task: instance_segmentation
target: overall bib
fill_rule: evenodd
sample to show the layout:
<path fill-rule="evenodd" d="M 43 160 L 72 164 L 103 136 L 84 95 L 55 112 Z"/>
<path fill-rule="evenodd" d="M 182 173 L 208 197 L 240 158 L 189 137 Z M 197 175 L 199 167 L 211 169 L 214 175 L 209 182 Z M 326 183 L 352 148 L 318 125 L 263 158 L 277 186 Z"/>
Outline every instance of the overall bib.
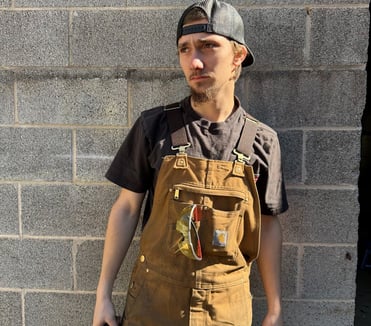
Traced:
<path fill-rule="evenodd" d="M 241 157 L 233 162 L 190 157 L 185 152 L 186 146 L 177 145 L 181 149 L 178 154 L 164 157 L 158 177 L 151 215 L 141 235 L 139 256 L 133 271 L 127 297 L 124 322 L 124 326 L 183 326 L 228 325 L 247 326 L 251 325 L 252 315 L 249 279 L 251 261 L 258 256 L 260 237 L 260 206 L 252 167 L 244 163 Z M 177 223 L 181 217 L 183 211 L 193 205 L 197 207 L 200 215 L 196 225 L 202 253 L 202 260 L 197 260 L 186 257 L 179 249 L 178 245 L 183 236 L 177 229 Z M 179 141 L 176 137 L 172 137 L 173 143 Z"/>

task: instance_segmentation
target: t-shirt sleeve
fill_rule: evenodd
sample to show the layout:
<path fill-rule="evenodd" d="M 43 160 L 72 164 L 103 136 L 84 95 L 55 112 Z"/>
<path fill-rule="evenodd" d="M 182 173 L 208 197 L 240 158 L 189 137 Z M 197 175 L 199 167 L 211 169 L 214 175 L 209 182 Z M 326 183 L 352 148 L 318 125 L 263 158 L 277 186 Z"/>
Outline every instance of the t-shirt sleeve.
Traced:
<path fill-rule="evenodd" d="M 106 173 L 106 178 L 112 182 L 122 187 L 138 193 L 144 193 L 149 189 L 152 178 L 153 172 L 148 161 L 149 144 L 144 132 L 143 127 L 142 118 L 140 117 L 135 123 L 114 158 L 111 165 Z"/>
<path fill-rule="evenodd" d="M 265 215 L 277 215 L 284 212 L 288 209 L 288 205 L 284 181 L 282 170 L 281 155 L 280 147 L 278 138 L 275 132 L 270 134 L 269 137 L 261 137 L 265 138 L 256 146 L 260 152 L 260 158 L 262 158 L 260 165 L 259 177 L 257 181 L 257 187 L 260 199 L 261 213 Z"/>

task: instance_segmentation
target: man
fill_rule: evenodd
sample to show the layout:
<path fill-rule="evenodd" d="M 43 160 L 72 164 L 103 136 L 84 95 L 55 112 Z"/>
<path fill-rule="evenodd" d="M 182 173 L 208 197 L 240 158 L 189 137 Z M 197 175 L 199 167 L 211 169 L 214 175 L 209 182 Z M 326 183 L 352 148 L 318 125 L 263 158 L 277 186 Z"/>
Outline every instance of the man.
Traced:
<path fill-rule="evenodd" d="M 139 218 L 143 198 L 148 194 L 144 216 L 144 227 L 140 244 L 140 252 L 133 271 L 128 293 L 124 317 L 124 325 L 251 325 L 252 316 L 249 277 L 251 262 L 256 256 L 267 299 L 267 313 L 263 321 L 262 326 L 282 325 L 280 282 L 281 240 L 280 225 L 276 215 L 288 209 L 281 171 L 280 151 L 276 133 L 264 124 L 255 120 L 244 111 L 234 93 L 241 66 L 250 66 L 255 58 L 245 43 L 242 18 L 232 6 L 216 0 L 209 0 L 195 4 L 186 9 L 178 23 L 177 38 L 179 62 L 191 91 L 191 96 L 175 104 L 144 111 L 135 124 L 116 156 L 106 176 L 110 180 L 121 186 L 122 190 L 110 213 L 106 236 L 101 273 L 98 286 L 93 326 L 117 325 L 111 297 L 114 280 L 131 243 Z"/>

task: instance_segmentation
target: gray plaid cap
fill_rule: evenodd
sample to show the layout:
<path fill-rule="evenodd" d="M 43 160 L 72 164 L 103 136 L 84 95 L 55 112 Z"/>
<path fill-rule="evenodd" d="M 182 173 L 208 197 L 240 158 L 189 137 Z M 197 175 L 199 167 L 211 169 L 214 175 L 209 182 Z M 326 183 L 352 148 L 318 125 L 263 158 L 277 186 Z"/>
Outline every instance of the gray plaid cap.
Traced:
<path fill-rule="evenodd" d="M 245 46 L 250 54 L 245 59 L 242 64 L 243 67 L 252 65 L 254 61 L 254 55 L 245 42 L 244 35 L 244 26 L 242 18 L 234 7 L 227 3 L 216 0 L 206 0 L 194 4 L 187 8 L 183 13 L 179 21 L 177 29 L 177 44 L 181 35 L 204 32 L 218 34 L 235 41 Z M 193 8 L 199 8 L 205 12 L 208 20 L 208 24 L 199 24 L 184 26 L 184 19 Z"/>

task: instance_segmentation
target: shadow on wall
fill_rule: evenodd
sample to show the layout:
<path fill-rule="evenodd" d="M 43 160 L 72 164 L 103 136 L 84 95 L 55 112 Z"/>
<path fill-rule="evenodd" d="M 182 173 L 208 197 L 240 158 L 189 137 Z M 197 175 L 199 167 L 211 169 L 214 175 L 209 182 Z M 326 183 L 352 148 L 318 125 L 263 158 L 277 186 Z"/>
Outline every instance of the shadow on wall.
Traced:
<path fill-rule="evenodd" d="M 371 217 L 371 203 L 369 199 L 369 188 L 371 184 L 371 95 L 371 77 L 369 72 L 370 64 L 370 53 L 371 49 L 369 44 L 367 71 L 367 93 L 366 104 L 362 119 L 361 150 L 360 172 L 359 179 L 359 200 L 360 208 L 358 238 L 358 258 L 356 300 L 356 306 L 354 326 L 365 326 L 371 325 Z M 371 36 L 371 25 L 369 34 Z M 369 9 L 371 10 L 371 5 Z"/>

